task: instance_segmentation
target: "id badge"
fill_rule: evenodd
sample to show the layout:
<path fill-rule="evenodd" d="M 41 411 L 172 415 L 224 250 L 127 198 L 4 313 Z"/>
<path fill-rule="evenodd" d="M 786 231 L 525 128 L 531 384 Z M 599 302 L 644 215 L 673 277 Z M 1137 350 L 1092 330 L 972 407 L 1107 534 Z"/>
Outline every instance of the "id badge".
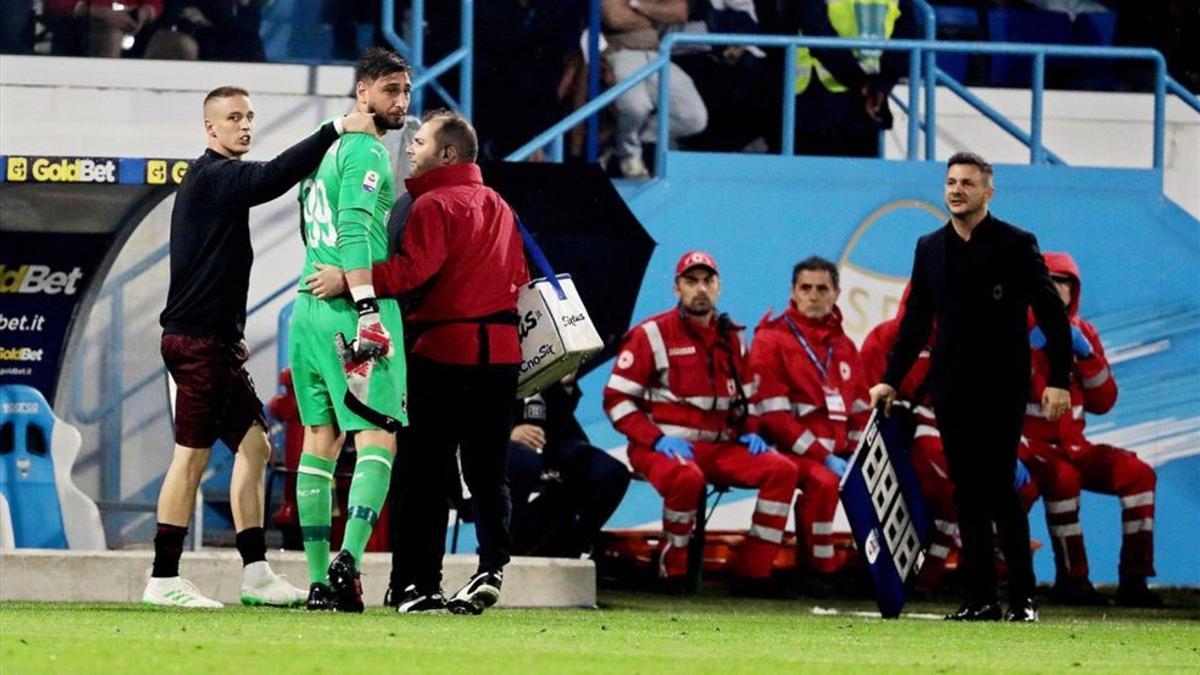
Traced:
<path fill-rule="evenodd" d="M 840 391 L 832 387 L 824 386 L 825 406 L 828 412 L 828 417 L 831 421 L 842 422 L 847 421 L 848 418 L 844 399 Z"/>

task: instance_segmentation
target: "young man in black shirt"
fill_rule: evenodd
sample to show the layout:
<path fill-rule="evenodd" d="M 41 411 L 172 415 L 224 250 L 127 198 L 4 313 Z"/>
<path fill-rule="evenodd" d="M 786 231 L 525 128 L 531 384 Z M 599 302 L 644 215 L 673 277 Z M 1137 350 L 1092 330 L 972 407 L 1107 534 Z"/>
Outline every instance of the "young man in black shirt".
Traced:
<path fill-rule="evenodd" d="M 264 468 L 270 452 L 261 405 L 244 365 L 250 354 L 243 337 L 250 270 L 253 258 L 248 219 L 249 208 L 277 198 L 317 167 L 324 155 L 343 132 L 378 133 L 372 114 L 358 112 L 328 124 L 269 162 L 240 161 L 252 146 L 254 113 L 247 90 L 223 86 L 209 93 L 204 102 L 204 123 L 209 149 L 193 163 L 177 192 L 172 217 L 170 245 L 171 277 L 166 306 L 161 315 L 163 359 L 176 385 L 174 453 L 159 495 L 153 573 L 143 595 L 143 603 L 184 607 L 221 607 L 179 576 L 179 560 L 197 490 L 212 447 L 219 438 L 236 453 L 230 489 L 237 544 L 245 566 L 241 597 L 244 604 L 290 606 L 304 602 L 306 594 L 274 574 L 265 560 L 262 501 Z"/>

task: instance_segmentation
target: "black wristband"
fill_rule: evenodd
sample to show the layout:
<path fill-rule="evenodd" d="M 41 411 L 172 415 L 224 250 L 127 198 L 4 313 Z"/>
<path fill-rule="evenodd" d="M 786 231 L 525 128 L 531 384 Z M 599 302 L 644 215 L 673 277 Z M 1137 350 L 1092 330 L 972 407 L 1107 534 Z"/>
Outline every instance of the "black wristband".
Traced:
<path fill-rule="evenodd" d="M 355 305 L 358 315 L 360 316 L 371 313 L 377 313 L 379 310 L 376 298 L 366 298 L 356 301 Z"/>

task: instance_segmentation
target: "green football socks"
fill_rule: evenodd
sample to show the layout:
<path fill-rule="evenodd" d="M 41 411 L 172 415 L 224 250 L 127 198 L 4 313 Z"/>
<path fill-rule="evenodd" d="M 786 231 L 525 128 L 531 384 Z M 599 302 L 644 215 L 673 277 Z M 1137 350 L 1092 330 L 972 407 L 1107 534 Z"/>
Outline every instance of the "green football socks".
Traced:
<path fill-rule="evenodd" d="M 354 557 L 355 563 L 361 567 L 361 559 L 374 525 L 386 498 L 391 478 L 392 466 L 392 454 L 383 448 L 372 446 L 358 449 L 358 455 L 354 476 L 348 497 L 348 513 L 342 549 L 348 552 Z"/>
<path fill-rule="evenodd" d="M 328 584 L 327 571 L 330 561 L 331 490 L 336 461 L 306 453 L 301 455 L 296 483 L 297 505 L 305 552 L 310 574 L 310 583 Z"/>

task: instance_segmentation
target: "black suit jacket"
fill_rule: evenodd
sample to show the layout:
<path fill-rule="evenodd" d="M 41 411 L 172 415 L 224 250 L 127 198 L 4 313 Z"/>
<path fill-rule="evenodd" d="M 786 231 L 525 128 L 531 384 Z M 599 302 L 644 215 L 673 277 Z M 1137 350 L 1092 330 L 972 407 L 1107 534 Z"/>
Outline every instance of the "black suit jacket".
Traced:
<path fill-rule="evenodd" d="M 940 408 L 948 401 L 983 406 L 992 404 L 1021 405 L 1027 400 L 1031 377 L 1030 350 L 1027 319 L 1029 307 L 1046 337 L 1046 349 L 1050 362 L 1049 385 L 1067 389 L 1072 360 L 1067 312 L 1050 277 L 1034 235 L 988 215 L 972 233 L 971 273 L 957 279 L 969 278 L 973 283 L 952 287 L 946 251 L 950 237 L 959 238 L 951 223 L 923 237 L 917 242 L 910 288 L 897 340 L 891 352 L 883 381 L 897 389 L 936 326 L 936 339 L 929 385 L 936 406 Z"/>

